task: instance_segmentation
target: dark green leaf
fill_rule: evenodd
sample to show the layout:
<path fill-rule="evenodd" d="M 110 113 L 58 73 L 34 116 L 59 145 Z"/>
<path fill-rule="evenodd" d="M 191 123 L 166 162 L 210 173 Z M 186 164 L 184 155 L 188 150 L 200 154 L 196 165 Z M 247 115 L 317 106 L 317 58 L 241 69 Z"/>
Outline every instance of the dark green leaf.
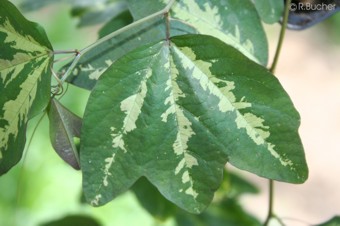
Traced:
<path fill-rule="evenodd" d="M 123 12 L 127 9 L 126 2 L 124 1 L 115 1 L 113 2 L 108 3 L 101 5 L 93 6 L 89 6 L 89 8 L 90 9 L 82 11 L 85 13 L 80 14 L 80 21 L 78 25 L 80 27 L 99 24 L 100 23 L 106 22 L 115 17 Z"/>
<path fill-rule="evenodd" d="M 84 117 L 81 145 L 81 162 L 83 173 L 83 188 L 87 200 L 95 206 L 104 204 L 126 190 L 141 176 L 145 176 L 168 200 L 193 213 L 201 212 L 209 204 L 221 182 L 223 169 L 227 161 L 237 167 L 271 179 L 295 183 L 301 183 L 306 180 L 308 172 L 303 149 L 298 133 L 299 117 L 291 101 L 277 79 L 263 67 L 251 61 L 232 47 L 213 37 L 200 35 L 188 35 L 172 38 L 170 43 L 163 41 L 143 47 L 131 52 L 118 60 L 101 77 L 90 96 Z"/>
<path fill-rule="evenodd" d="M 171 10 L 171 17 L 189 24 L 193 27 L 201 34 L 211 35 L 220 39 L 236 48 L 249 58 L 264 65 L 267 65 L 268 55 L 268 49 L 266 37 L 259 17 L 253 3 L 249 0 L 236 1 L 226 0 L 212 0 L 208 1 L 204 0 L 185 0 L 181 1 L 176 1 Z M 131 12 L 135 20 L 142 18 L 163 8 L 169 1 L 167 0 L 146 0 L 142 1 L 138 0 L 127 0 Z"/>
<path fill-rule="evenodd" d="M 257 189 L 247 181 L 232 173 L 225 171 L 224 178 L 221 186 L 215 194 L 214 199 L 211 205 L 200 215 L 193 215 L 188 213 L 184 211 L 178 210 L 176 213 L 175 219 L 178 226 L 238 226 L 242 225 L 247 226 L 261 226 L 260 222 L 250 214 L 245 211 L 241 207 L 238 202 L 238 197 L 243 194 L 250 192 L 250 193 L 254 193 Z"/>
<path fill-rule="evenodd" d="M 0 6 L 0 94 L 0 175 L 6 172 L 20 160 L 25 144 L 25 133 L 28 120 L 40 113 L 47 106 L 50 96 L 50 67 L 53 60 L 52 47 L 48 40 L 44 31 L 40 26 L 25 19 L 15 7 L 8 0 L 1 0 Z"/>
<path fill-rule="evenodd" d="M 227 199 L 217 205 L 215 204 L 211 206 L 204 212 L 200 215 L 195 215 L 189 214 L 185 212 L 178 212 L 176 218 L 177 226 L 261 226 L 262 224 L 255 218 L 244 210 L 242 208 L 235 200 L 231 199 Z"/>
<path fill-rule="evenodd" d="M 340 216 L 336 216 L 334 217 L 328 221 L 324 223 L 316 225 L 314 226 L 340 226 Z"/>
<path fill-rule="evenodd" d="M 116 17 L 115 17 L 107 23 L 100 29 L 99 34 L 99 38 L 101 38 L 111 33 L 112 32 L 117 30 L 133 22 L 133 19 L 129 11 L 127 10 L 123 12 Z"/>
<path fill-rule="evenodd" d="M 50 137 L 52 145 L 54 149 L 61 158 L 75 169 L 80 169 L 78 153 L 74 139 L 76 137 L 80 138 L 80 132 L 82 123 L 82 119 L 76 115 L 71 112 L 66 108 L 57 100 L 53 98 L 51 100 L 48 113 L 50 125 Z"/>
<path fill-rule="evenodd" d="M 234 173 L 229 173 L 228 178 L 229 176 L 229 186 L 230 188 L 228 193 L 226 197 L 235 199 L 244 194 L 250 193 L 251 194 L 255 194 L 259 192 L 258 188 L 256 187 L 248 181 L 238 175 Z"/>
<path fill-rule="evenodd" d="M 176 206 L 164 198 L 159 192 L 146 178 L 142 177 L 133 185 L 132 190 L 135 194 L 141 205 L 154 217 L 159 220 L 163 221 L 172 216 L 175 215 L 176 211 Z"/>
<path fill-rule="evenodd" d="M 97 222 L 98 221 L 89 216 L 77 215 L 73 215 L 71 216 L 67 216 L 61 219 L 57 220 L 42 224 L 41 226 L 100 226 L 101 224 Z"/>
<path fill-rule="evenodd" d="M 284 8 L 284 2 L 281 0 L 254 0 L 255 5 L 258 12 L 260 16 L 265 23 L 271 24 L 275 23 L 279 21 L 283 14 Z"/>

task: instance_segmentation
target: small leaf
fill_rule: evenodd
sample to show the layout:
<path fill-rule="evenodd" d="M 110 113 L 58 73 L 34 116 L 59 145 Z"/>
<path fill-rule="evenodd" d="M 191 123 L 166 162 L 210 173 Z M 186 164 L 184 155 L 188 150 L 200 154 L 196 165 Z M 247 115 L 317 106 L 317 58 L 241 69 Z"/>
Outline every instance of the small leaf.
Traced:
<path fill-rule="evenodd" d="M 340 226 L 340 216 L 336 216 L 334 217 L 328 221 L 324 223 L 316 225 L 314 226 Z"/>
<path fill-rule="evenodd" d="M 63 218 L 57 220 L 42 224 L 41 226 L 98 226 L 102 225 L 100 224 L 93 218 L 89 216 L 77 215 L 70 215 L 72 216 L 67 216 Z"/>
<path fill-rule="evenodd" d="M 76 115 L 71 112 L 66 108 L 57 100 L 53 98 L 50 103 L 48 114 L 50 123 L 50 137 L 53 148 L 62 159 L 75 169 L 80 169 L 78 153 L 74 139 L 76 137 L 80 137 L 80 132 L 82 123 L 82 119 Z"/>
<path fill-rule="evenodd" d="M 25 133 L 28 120 L 43 111 L 47 105 L 50 97 L 50 67 L 53 60 L 52 47 L 48 40 L 44 31 L 40 26 L 25 19 L 15 7 L 13 4 L 6 0 L 1 0 L 0 6 L 0 94 L 0 175 L 6 172 L 20 160 L 25 144 Z"/>
<path fill-rule="evenodd" d="M 281 0 L 255 0 L 254 3 L 257 10 L 260 16 L 265 23 L 271 24 L 275 23 L 279 21 L 283 14 L 284 8 L 284 2 Z"/>
<path fill-rule="evenodd" d="M 201 35 L 186 35 L 172 38 L 171 42 L 163 41 L 145 46 L 133 51 L 116 61 L 100 78 L 91 94 L 85 111 L 81 137 L 81 149 L 80 154 L 83 177 L 83 187 L 86 198 L 94 206 L 103 205 L 131 187 L 143 175 L 170 201 L 190 212 L 197 213 L 203 211 L 212 200 L 214 193 L 221 183 L 224 166 L 227 161 L 237 167 L 267 178 L 294 183 L 301 183 L 306 180 L 308 172 L 303 149 L 298 133 L 299 117 L 291 101 L 277 79 L 265 68 L 251 61 L 232 47 L 213 37 Z"/>

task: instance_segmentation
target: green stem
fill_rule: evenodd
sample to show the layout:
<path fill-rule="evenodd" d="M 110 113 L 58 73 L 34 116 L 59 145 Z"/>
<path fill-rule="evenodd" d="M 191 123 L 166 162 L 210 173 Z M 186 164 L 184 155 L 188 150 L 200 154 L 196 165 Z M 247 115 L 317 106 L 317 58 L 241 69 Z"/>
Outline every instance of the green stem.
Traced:
<path fill-rule="evenodd" d="M 275 215 L 272 217 L 275 218 L 281 226 L 285 226 L 285 223 L 282 221 L 283 220 Z"/>
<path fill-rule="evenodd" d="M 166 41 L 169 42 L 170 38 L 170 23 L 169 14 L 168 12 L 164 14 L 166 27 Z"/>
<path fill-rule="evenodd" d="M 83 55 L 87 52 L 96 47 L 104 42 L 105 42 L 120 34 L 125 32 L 140 25 L 159 16 L 164 15 L 169 12 L 170 9 L 175 2 L 177 0 L 170 0 L 166 6 L 161 10 L 155 13 L 136 21 L 122 28 L 107 35 L 88 46 L 78 52 L 72 63 L 61 79 L 64 82 L 69 75 L 77 64 Z"/>
<path fill-rule="evenodd" d="M 266 226 L 267 226 L 274 215 L 273 211 L 274 207 L 273 209 L 274 200 L 273 202 L 274 198 L 274 182 L 273 180 L 269 180 L 269 204 L 267 217 L 263 225 Z"/>
<path fill-rule="evenodd" d="M 78 50 L 54 50 L 53 53 L 54 55 L 61 54 L 74 54 L 78 53 Z"/>
<path fill-rule="evenodd" d="M 279 39 L 276 50 L 272 65 L 270 69 L 271 72 L 274 73 L 276 69 L 280 54 L 282 49 L 284 37 L 285 37 L 285 33 L 288 21 L 289 11 L 291 3 L 291 0 L 287 0 L 286 3 L 284 11 L 283 20 L 280 33 Z M 269 180 L 269 204 L 267 217 L 263 225 L 268 226 L 269 223 L 271 219 L 275 217 L 274 210 L 273 205 L 274 207 L 274 182 L 273 180 Z"/>
<path fill-rule="evenodd" d="M 275 72 L 276 68 L 278 62 L 282 47 L 288 21 L 289 11 L 291 3 L 291 0 L 287 0 L 286 3 L 284 13 L 283 20 L 280 33 L 279 40 L 277 46 L 276 51 L 270 71 L 273 73 Z"/>

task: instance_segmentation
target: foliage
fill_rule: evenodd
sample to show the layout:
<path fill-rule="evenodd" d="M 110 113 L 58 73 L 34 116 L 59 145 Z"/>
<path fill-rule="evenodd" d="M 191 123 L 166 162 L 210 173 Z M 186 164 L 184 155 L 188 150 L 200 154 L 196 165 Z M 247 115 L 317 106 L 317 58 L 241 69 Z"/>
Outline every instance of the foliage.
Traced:
<path fill-rule="evenodd" d="M 90 217 L 86 216 L 78 215 L 74 215 L 70 216 L 67 216 L 61 219 L 60 219 L 46 223 L 40 226 L 61 226 L 59 225 L 68 226 L 73 226 L 77 225 L 88 226 L 100 226 L 100 224 L 95 220 Z"/>
<path fill-rule="evenodd" d="M 268 60 L 268 46 L 261 22 L 278 23 L 283 12 L 283 1 L 245 0 L 241 1 L 163 0 L 78 1 L 71 1 L 73 16 L 80 18 L 79 27 L 106 22 L 99 32 L 100 39 L 81 50 L 63 51 L 54 51 L 46 35 L 40 26 L 25 19 L 11 2 L 4 0 L 0 2 L 0 73 L 1 77 L 0 118 L 0 174 L 4 174 L 20 160 L 24 148 L 28 121 L 43 111 L 48 111 L 51 145 L 63 160 L 76 169 L 80 169 L 83 177 L 83 190 L 86 201 L 93 206 L 103 205 L 131 188 L 145 209 L 161 221 L 173 216 L 177 225 L 260 225 L 260 222 L 243 210 L 238 199 L 243 193 L 256 190 L 252 185 L 225 171 L 225 164 L 229 163 L 238 168 L 272 180 L 294 183 L 303 183 L 308 178 L 308 169 L 301 141 L 298 132 L 300 117 L 288 95 L 273 74 L 266 68 Z M 83 88 L 91 92 L 84 115 L 80 118 L 60 103 L 57 98 L 65 83 Z M 54 72 L 53 64 L 54 56 L 59 53 L 70 53 L 75 55 L 58 73 Z M 37 1 L 27 0 L 21 6 L 26 10 L 34 10 L 56 1 Z M 77 217 L 62 220 L 51 225 L 84 219 Z M 51 84 L 52 74 L 57 83 L 57 90 Z M 203 214 L 196 216 L 188 213 L 201 213 L 206 210 Z"/>
<path fill-rule="evenodd" d="M 34 23 L 27 21 L 13 5 L 6 1 L 0 1 L 0 39 L 2 43 L 0 49 L 0 69 L 1 81 L 0 86 L 1 90 L 0 107 L 0 175 L 6 172 L 20 160 L 25 143 L 25 133 L 28 120 L 40 113 L 48 104 L 50 93 L 51 73 L 50 68 L 53 60 L 52 47 L 41 27 Z"/>
<path fill-rule="evenodd" d="M 316 226 L 339 226 L 340 224 L 340 217 L 338 216 L 336 216 L 326 222 L 323 223 Z"/>

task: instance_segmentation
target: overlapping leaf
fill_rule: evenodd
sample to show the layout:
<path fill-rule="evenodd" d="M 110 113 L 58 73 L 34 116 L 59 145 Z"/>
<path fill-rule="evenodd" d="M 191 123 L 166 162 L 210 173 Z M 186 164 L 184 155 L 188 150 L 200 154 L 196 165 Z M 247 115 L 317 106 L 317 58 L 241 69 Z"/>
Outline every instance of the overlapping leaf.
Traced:
<path fill-rule="evenodd" d="M 189 24 L 197 30 L 201 34 L 210 35 L 216 37 L 238 49 L 238 50 L 251 59 L 264 65 L 267 65 L 268 53 L 267 40 L 259 17 L 253 3 L 249 0 L 236 1 L 234 0 L 208 0 L 182 0 L 176 1 L 171 10 L 171 17 Z M 135 19 L 139 19 L 144 17 L 163 8 L 165 4 L 169 2 L 169 0 L 147 0 L 143 1 L 135 0 L 127 0 L 129 4 L 129 7 Z"/>
<path fill-rule="evenodd" d="M 79 63 L 67 81 L 77 86 L 91 90 L 101 75 L 114 61 L 128 53 L 130 51 L 140 46 L 157 41 L 162 40 L 166 38 L 166 27 L 163 16 L 159 16 L 134 28 L 120 34 L 97 46 L 93 49 L 83 55 Z M 191 34 L 196 32 L 194 29 L 187 25 L 178 21 L 174 21 L 171 25 L 171 35 L 187 34 L 189 30 Z M 108 29 L 104 32 L 107 33 Z"/>
<path fill-rule="evenodd" d="M 214 0 L 210 1 L 198 0 L 180 0 L 174 4 L 171 11 L 170 25 L 171 27 L 170 36 L 201 33 L 214 36 L 235 47 L 251 59 L 264 65 L 267 63 L 268 53 L 267 40 L 254 5 L 249 0 L 239 1 L 224 1 Z M 95 48 L 84 54 L 79 64 L 75 69 L 73 74 L 69 77 L 68 81 L 80 87 L 88 89 L 92 89 L 100 75 L 116 60 L 133 49 L 146 44 L 161 40 L 166 39 L 166 26 L 164 17 L 161 16 L 139 26 L 127 31 L 103 43 Z M 144 1 L 128 0 L 129 8 L 135 20 L 143 18 L 164 8 L 169 0 L 152 0 Z"/>
<path fill-rule="evenodd" d="M 48 103 L 50 92 L 50 72 L 49 68 L 53 58 L 51 52 L 52 48 L 43 30 L 37 24 L 27 21 L 13 5 L 6 0 L 0 1 L 0 94 L 0 174 L 7 172 L 10 168 L 18 162 L 21 157 L 25 142 L 25 133 L 27 121 L 34 116 L 42 111 Z"/>
<path fill-rule="evenodd" d="M 79 156 L 74 139 L 78 138 L 79 140 L 82 121 L 81 118 L 71 112 L 66 108 L 57 100 L 53 98 L 51 101 L 48 113 L 50 124 L 50 136 L 52 145 L 54 149 L 61 158 L 75 169 L 80 169 L 79 162 Z"/>
<path fill-rule="evenodd" d="M 297 131 L 299 124 L 299 116 L 277 79 L 264 68 L 253 62 L 233 48 L 212 36 L 188 35 L 172 38 L 170 42 L 163 41 L 137 49 L 118 60 L 101 77 L 90 96 L 84 117 L 80 155 L 83 174 L 83 187 L 86 198 L 91 204 L 96 206 L 104 204 L 128 189 L 140 176 L 145 176 L 169 200 L 188 211 L 196 213 L 201 212 L 210 202 L 215 191 L 221 183 L 224 165 L 228 161 L 237 167 L 271 179 L 296 183 L 305 182 L 308 173 L 303 150 Z"/>
<path fill-rule="evenodd" d="M 80 27 L 82 27 L 91 25 L 95 25 L 101 23 L 106 22 L 115 17 L 127 9 L 126 2 L 123 0 L 117 0 L 104 4 L 105 3 L 99 4 L 97 3 L 91 6 L 90 6 L 83 8 L 80 7 L 78 10 L 82 11 L 84 12 L 77 15 L 80 19 L 78 25 Z M 75 10 L 77 10 L 78 9 L 76 7 Z"/>
<path fill-rule="evenodd" d="M 99 38 L 101 38 L 111 33 L 112 32 L 117 30 L 133 22 L 133 19 L 129 11 L 127 10 L 126 10 L 112 19 L 103 26 L 98 33 L 99 34 Z"/>
<path fill-rule="evenodd" d="M 262 224 L 253 216 L 245 211 L 242 207 L 236 200 L 232 199 L 226 199 L 216 205 L 211 205 L 206 211 L 199 215 L 188 214 L 183 211 L 179 211 L 176 216 L 175 220 L 177 226 L 242 226 L 261 226 Z"/>
<path fill-rule="evenodd" d="M 251 226 L 257 226 L 261 225 L 260 222 L 240 207 L 238 200 L 239 196 L 248 193 L 253 193 L 257 191 L 255 187 L 247 181 L 233 174 L 229 174 L 225 170 L 224 179 L 221 186 L 215 194 L 214 200 L 207 210 L 200 215 L 194 215 L 179 209 L 173 204 L 168 201 L 161 195 L 157 189 L 144 178 L 142 178 L 136 182 L 132 188 L 139 202 L 152 216 L 161 221 L 165 221 L 168 217 L 173 217 L 177 226 L 206 226 L 217 226 L 221 225 L 226 226 L 244 225 Z"/>

